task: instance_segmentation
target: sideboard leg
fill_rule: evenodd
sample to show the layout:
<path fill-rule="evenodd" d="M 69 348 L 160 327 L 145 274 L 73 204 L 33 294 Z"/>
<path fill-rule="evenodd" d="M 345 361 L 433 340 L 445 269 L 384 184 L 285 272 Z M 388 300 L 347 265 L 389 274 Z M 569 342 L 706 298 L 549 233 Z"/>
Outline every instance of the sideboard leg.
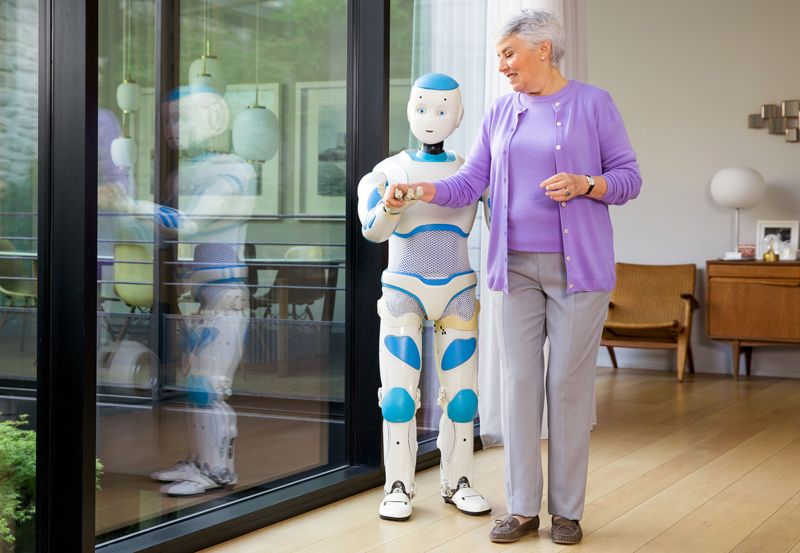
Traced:
<path fill-rule="evenodd" d="M 739 377 L 739 365 L 741 349 L 740 345 L 740 341 L 731 341 L 732 353 L 732 361 L 734 381 L 738 381 Z"/>
<path fill-rule="evenodd" d="M 744 348 L 746 367 L 746 375 L 749 377 L 751 373 L 751 364 L 753 349 L 752 345 Z"/>

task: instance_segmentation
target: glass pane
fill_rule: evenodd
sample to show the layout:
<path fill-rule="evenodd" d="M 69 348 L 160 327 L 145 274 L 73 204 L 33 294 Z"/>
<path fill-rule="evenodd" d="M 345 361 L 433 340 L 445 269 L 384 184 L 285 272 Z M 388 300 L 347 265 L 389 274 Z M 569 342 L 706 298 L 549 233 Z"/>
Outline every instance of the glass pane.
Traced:
<path fill-rule="evenodd" d="M 96 511 L 98 543 L 345 464 L 344 391 L 345 176 L 347 0 L 274 2 L 206 0 L 183 0 L 179 6 L 147 0 L 100 2 L 99 32 L 98 273 L 98 455 L 105 468 Z"/>
<path fill-rule="evenodd" d="M 433 0 L 391 0 L 390 118 L 390 150 L 392 155 L 406 149 L 418 149 L 421 145 L 410 132 L 406 111 L 412 84 L 419 76 L 432 72 L 444 73 L 454 78 L 460 86 L 464 111 L 463 119 L 458 129 L 445 140 L 444 148 L 466 157 L 479 130 L 484 110 L 485 62 L 485 24 L 486 0 L 459 0 L 444 3 Z M 421 453 L 431 450 L 438 435 L 438 427 L 442 412 L 436 402 L 439 386 L 437 381 L 433 339 L 433 322 L 426 321 L 423 333 L 423 368 L 420 382 L 421 406 L 417 413 L 417 432 Z M 468 241 L 470 263 L 480 277 L 480 253 L 482 222 L 482 210 L 478 210 L 478 214 Z"/>
<path fill-rule="evenodd" d="M 34 551 L 33 503 L 35 490 L 35 435 L 37 263 L 38 67 L 38 2 L 34 0 L 4 0 L 0 5 L 0 273 L 0 552 L 12 548 L 18 553 Z"/>

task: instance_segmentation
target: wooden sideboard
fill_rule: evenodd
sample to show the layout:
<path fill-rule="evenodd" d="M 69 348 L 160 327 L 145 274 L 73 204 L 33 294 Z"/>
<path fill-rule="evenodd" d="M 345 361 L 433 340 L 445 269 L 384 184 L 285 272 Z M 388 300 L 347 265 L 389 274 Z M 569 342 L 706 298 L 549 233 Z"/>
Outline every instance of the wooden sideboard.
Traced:
<path fill-rule="evenodd" d="M 750 374 L 753 347 L 792 344 L 800 344 L 800 262 L 794 261 L 777 262 L 712 260 L 706 263 L 706 328 L 708 338 L 731 342 L 734 379 L 738 380 L 740 353 L 746 353 L 746 374 Z"/>

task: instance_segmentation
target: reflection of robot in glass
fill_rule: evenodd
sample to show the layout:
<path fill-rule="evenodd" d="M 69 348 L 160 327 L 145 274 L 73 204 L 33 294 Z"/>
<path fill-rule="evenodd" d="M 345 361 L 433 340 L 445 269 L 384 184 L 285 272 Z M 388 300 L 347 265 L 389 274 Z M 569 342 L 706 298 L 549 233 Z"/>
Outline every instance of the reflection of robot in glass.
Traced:
<path fill-rule="evenodd" d="M 491 506 L 472 486 L 473 442 L 473 422 L 477 412 L 477 323 L 479 306 L 475 295 L 476 275 L 469 265 L 467 239 L 476 215 L 476 205 L 456 210 L 416 201 L 411 196 L 401 211 L 387 211 L 382 199 L 387 184 L 432 181 L 453 174 L 464 161 L 456 154 L 443 150 L 443 142 L 459 125 L 463 111 L 458 83 L 447 75 L 431 73 L 416 79 L 406 111 L 412 132 L 421 143 L 420 149 L 404 151 L 381 162 L 361 180 L 358 188 L 360 217 L 364 236 L 372 242 L 389 241 L 389 262 L 382 278 L 383 294 L 377 306 L 381 321 L 380 344 L 380 368 L 382 385 L 378 394 L 383 416 L 384 460 L 386 471 L 385 496 L 378 510 L 382 519 L 407 520 L 412 513 L 410 500 L 415 494 L 414 477 L 417 447 L 415 414 L 420 404 L 419 388 L 423 318 L 435 321 L 435 357 L 440 386 L 436 403 L 443 409 L 437 442 L 441 455 L 441 492 L 444 500 L 467 514 L 486 514 Z"/>
<path fill-rule="evenodd" d="M 187 460 L 167 469 L 152 473 L 152 479 L 168 483 L 161 487 L 161 492 L 172 495 L 194 495 L 215 488 L 236 483 L 234 444 L 237 433 L 236 414 L 226 401 L 230 397 L 233 378 L 241 359 L 249 320 L 249 291 L 245 284 L 248 269 L 240 260 L 246 232 L 246 222 L 253 210 L 256 176 L 252 166 L 233 154 L 202 153 L 202 144 L 226 131 L 229 120 L 228 108 L 221 96 L 212 89 L 200 85 L 175 90 L 163 105 L 165 134 L 171 147 L 191 152 L 194 156 L 180 163 L 178 189 L 189 196 L 180 212 L 163 207 L 158 208 L 158 217 L 162 228 L 176 228 L 182 240 L 195 243 L 192 269 L 187 276 L 194 299 L 199 303 L 198 314 L 185 317 L 180 328 L 181 361 L 188 388 L 188 396 L 193 405 L 190 415 L 191 452 Z"/>

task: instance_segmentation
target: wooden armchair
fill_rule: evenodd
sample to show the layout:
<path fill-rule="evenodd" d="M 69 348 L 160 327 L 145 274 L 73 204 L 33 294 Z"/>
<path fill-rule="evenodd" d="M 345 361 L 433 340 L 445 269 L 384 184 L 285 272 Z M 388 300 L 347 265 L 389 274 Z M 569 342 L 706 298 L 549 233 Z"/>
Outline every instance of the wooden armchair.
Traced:
<path fill-rule="evenodd" d="M 616 263 L 617 284 L 611 295 L 608 316 L 603 329 L 601 345 L 607 347 L 614 368 L 618 368 L 614 347 L 623 347 L 677 350 L 677 375 L 679 381 L 683 381 L 687 358 L 690 372 L 694 372 L 694 365 L 690 343 L 693 311 L 700 306 L 694 295 L 696 267 L 692 264 L 674 265 L 644 265 Z"/>

